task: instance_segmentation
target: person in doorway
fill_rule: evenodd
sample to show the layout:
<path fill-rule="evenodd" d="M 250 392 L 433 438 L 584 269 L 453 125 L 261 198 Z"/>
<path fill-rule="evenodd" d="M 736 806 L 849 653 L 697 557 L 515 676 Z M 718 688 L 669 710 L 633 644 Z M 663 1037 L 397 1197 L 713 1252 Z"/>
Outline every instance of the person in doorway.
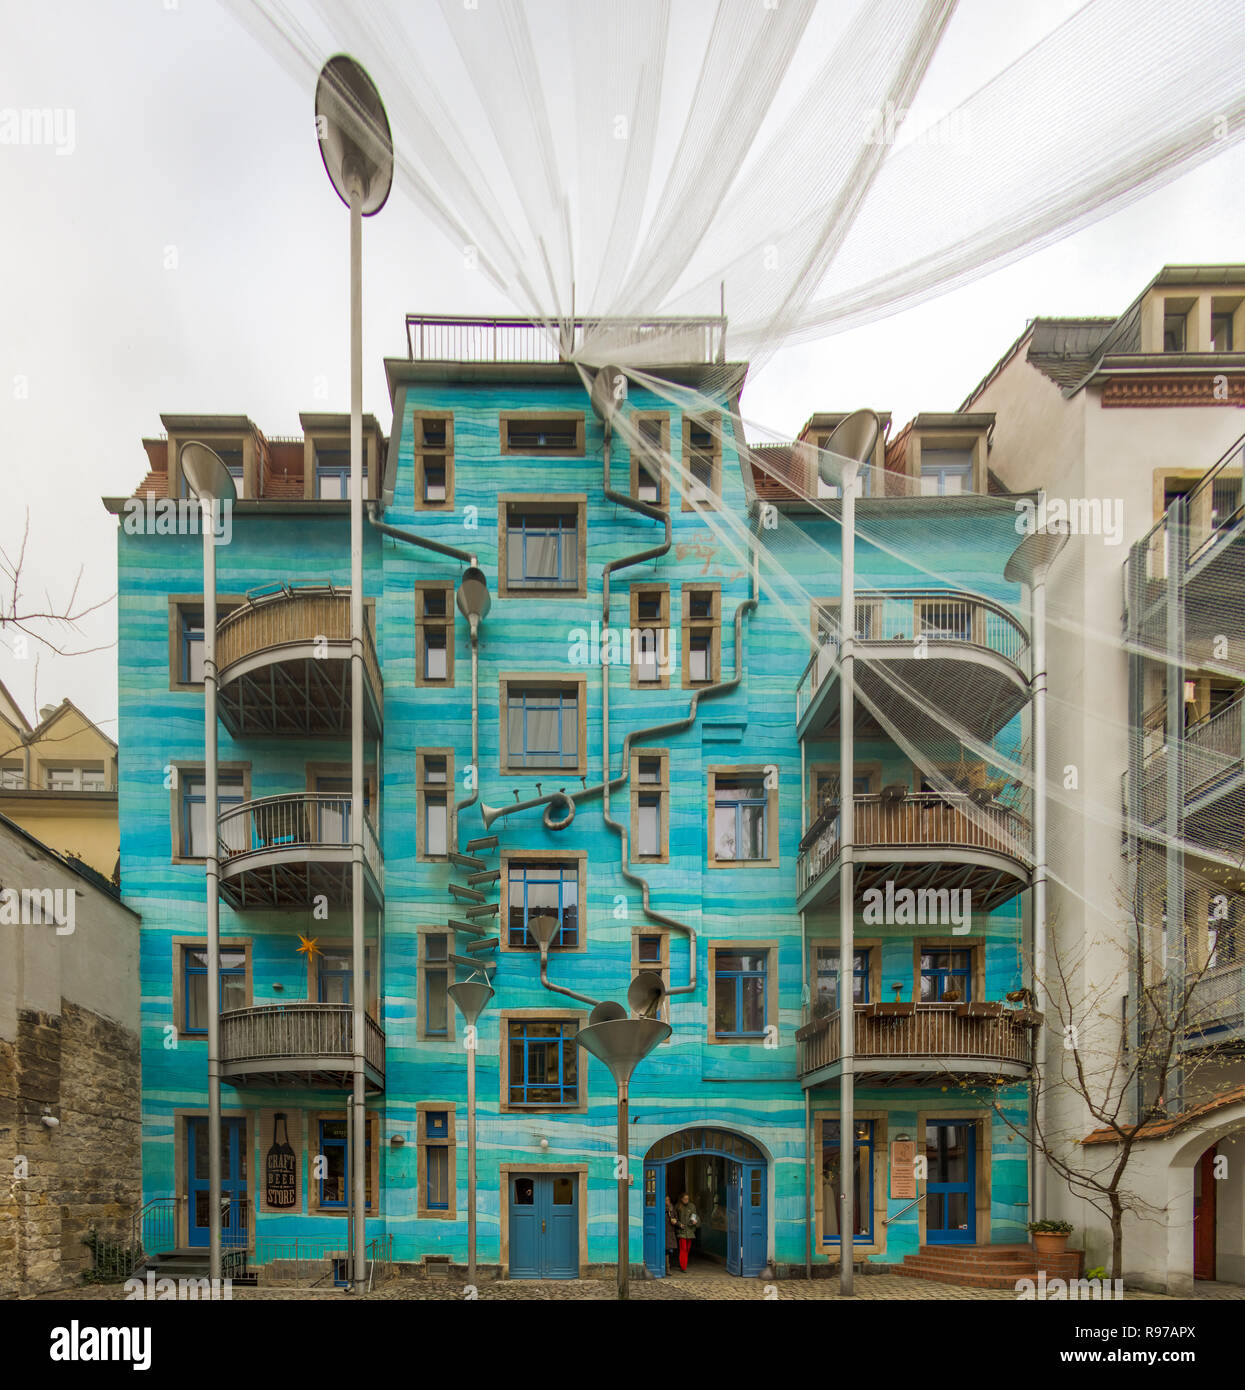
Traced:
<path fill-rule="evenodd" d="M 666 1217 L 665 1228 L 665 1244 L 666 1266 L 667 1274 L 671 1271 L 672 1261 L 678 1249 L 678 1237 L 677 1233 L 678 1221 L 675 1207 L 668 1195 L 665 1200 Z"/>
<path fill-rule="evenodd" d="M 690 1249 L 701 1221 L 694 1205 L 691 1201 L 688 1193 L 682 1192 L 676 1210 L 680 1270 L 686 1273 Z"/>

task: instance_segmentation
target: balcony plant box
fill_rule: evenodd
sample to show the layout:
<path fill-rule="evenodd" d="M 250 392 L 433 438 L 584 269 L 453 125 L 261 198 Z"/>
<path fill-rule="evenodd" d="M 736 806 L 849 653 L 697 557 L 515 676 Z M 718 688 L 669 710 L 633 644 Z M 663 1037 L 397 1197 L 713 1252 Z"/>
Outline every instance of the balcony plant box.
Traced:
<path fill-rule="evenodd" d="M 1036 1028 L 1042 1023 L 1043 1016 L 1035 1010 L 1027 1009 L 1009 1011 L 1011 1018 L 1015 1025 Z"/>
<path fill-rule="evenodd" d="M 999 1017 L 1004 1011 L 1003 1003 L 996 1001 L 971 1001 L 957 1007 L 957 1011 L 962 1017 L 979 1018 L 988 1018 Z"/>
<path fill-rule="evenodd" d="M 1035 1252 L 1040 1257 L 1060 1256 L 1065 1253 L 1068 1240 L 1073 1229 L 1071 1223 L 1055 1220 L 1044 1220 L 1030 1223 L 1027 1228 L 1031 1236 Z"/>
<path fill-rule="evenodd" d="M 915 1012 L 915 1004 L 911 1002 L 895 1001 L 890 1002 L 876 1001 L 869 1006 L 870 1016 L 883 1018 L 912 1016 Z"/>

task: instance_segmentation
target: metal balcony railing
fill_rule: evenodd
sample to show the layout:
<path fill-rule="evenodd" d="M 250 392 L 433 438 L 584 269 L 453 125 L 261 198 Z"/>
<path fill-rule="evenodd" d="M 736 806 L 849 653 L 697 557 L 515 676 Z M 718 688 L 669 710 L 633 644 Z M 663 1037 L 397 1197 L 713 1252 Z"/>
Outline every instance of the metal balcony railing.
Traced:
<path fill-rule="evenodd" d="M 1032 1064 L 1032 1031 L 1041 1018 L 1037 1014 L 991 1003 L 858 1004 L 854 1006 L 854 1058 L 894 1061 L 901 1072 L 903 1059 L 944 1059 L 952 1070 L 955 1061 L 970 1061 Z M 811 1021 L 797 1031 L 799 1076 L 806 1076 L 840 1060 L 840 1015 L 837 1011 Z"/>
<path fill-rule="evenodd" d="M 1200 1033 L 1215 1032 L 1226 1029 L 1240 1030 L 1245 1024 L 1245 965 L 1231 965 L 1207 970 L 1189 989 L 1188 1002 L 1188 1015 L 1191 1027 Z"/>
<path fill-rule="evenodd" d="M 1188 493 L 1185 499 L 1188 530 L 1188 565 L 1194 564 L 1225 528 L 1245 518 L 1242 489 L 1242 469 L 1245 462 L 1245 439 L 1237 441 L 1231 448 Z"/>
<path fill-rule="evenodd" d="M 906 848 L 978 849 L 1003 854 L 1026 863 L 1030 859 L 1031 835 L 1029 823 L 1016 811 L 999 803 L 976 801 L 968 794 L 910 793 L 898 802 L 873 794 L 854 797 L 856 848 L 892 848 L 901 853 Z M 840 816 L 830 811 L 820 829 L 815 822 L 806 837 L 798 862 L 798 892 L 804 893 L 837 863 L 840 849 Z"/>
<path fill-rule="evenodd" d="M 863 642 L 901 644 L 910 647 L 923 638 L 927 647 L 940 642 L 958 642 L 989 651 L 1011 662 L 1027 680 L 1029 673 L 1029 641 L 1026 629 L 1005 607 L 979 596 L 956 591 L 912 589 L 859 592 L 856 603 L 856 639 Z M 802 717 L 819 688 L 836 667 L 841 631 L 837 608 L 825 608 L 819 615 L 819 624 L 826 639 L 807 665 L 797 689 L 797 720 Z"/>
<path fill-rule="evenodd" d="M 353 1009 L 349 1004 L 299 1002 L 259 1006 L 222 1012 L 220 1016 L 221 1062 L 238 1066 L 250 1064 L 260 1073 L 268 1063 L 306 1060 L 309 1070 L 322 1069 L 326 1063 L 348 1068 L 353 1055 Z M 385 1063 L 385 1040 L 383 1031 L 369 1013 L 365 1015 L 364 1053 L 367 1063 L 383 1076 Z"/>
<path fill-rule="evenodd" d="M 527 317 L 469 317 L 409 314 L 406 318 L 409 359 L 415 361 L 555 363 L 576 357 L 589 342 L 596 351 L 614 350 L 611 354 L 628 361 L 639 353 L 650 361 L 670 363 L 709 363 L 725 360 L 725 317 L 690 317 L 582 318 L 543 321 Z"/>
<path fill-rule="evenodd" d="M 1189 726 L 1180 742 L 1179 752 L 1183 762 L 1183 782 L 1186 801 L 1211 787 L 1222 779 L 1245 768 L 1245 691 L 1216 712 Z M 1169 747 L 1165 744 L 1152 750 L 1144 761 L 1140 783 L 1141 816 L 1145 824 L 1152 826 L 1162 823 L 1166 813 L 1166 781 L 1168 773 Z"/>
<path fill-rule="evenodd" d="M 221 813 L 217 822 L 221 859 L 232 865 L 250 855 L 288 849 L 294 858 L 314 858 L 316 850 L 329 847 L 338 848 L 350 844 L 351 798 L 340 794 L 298 793 L 276 795 L 239 804 Z M 364 858 L 379 883 L 382 879 L 383 867 L 379 844 L 369 816 L 365 814 L 363 820 Z"/>

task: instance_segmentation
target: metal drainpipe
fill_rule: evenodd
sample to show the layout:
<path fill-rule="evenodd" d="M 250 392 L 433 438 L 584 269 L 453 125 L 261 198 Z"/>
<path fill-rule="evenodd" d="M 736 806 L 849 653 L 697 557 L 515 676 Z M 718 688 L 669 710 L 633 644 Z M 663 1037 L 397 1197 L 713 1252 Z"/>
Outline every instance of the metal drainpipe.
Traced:
<path fill-rule="evenodd" d="M 842 569 L 840 615 L 840 772 L 839 779 L 840 833 L 840 930 L 839 955 L 840 1091 L 839 1149 L 841 1202 L 839 1287 L 841 1296 L 852 1296 L 854 1276 L 854 1125 L 854 908 L 854 711 L 855 689 L 854 656 L 855 626 L 855 484 L 858 466 L 853 462 L 844 468 L 842 487 L 841 541 Z"/>
<path fill-rule="evenodd" d="M 478 660 L 479 620 L 474 617 L 470 620 L 470 632 L 472 667 L 472 697 L 471 716 L 472 738 L 472 767 L 475 771 L 475 788 L 470 795 L 455 804 L 455 843 L 461 849 L 457 836 L 458 813 L 477 802 L 479 794 L 478 755 Z M 459 548 L 378 521 L 376 503 L 370 503 L 367 510 L 368 520 L 372 527 L 383 535 L 462 561 L 473 567 L 477 566 L 477 556 Z"/>
<path fill-rule="evenodd" d="M 755 549 L 753 554 L 751 596 L 737 606 L 735 614 L 735 673 L 731 679 L 694 692 L 687 715 L 680 719 L 627 734 L 622 744 L 622 775 L 612 782 L 616 786 L 629 777 L 630 748 L 634 742 L 684 730 L 695 723 L 700 701 L 733 691 L 741 683 L 743 672 L 743 618 L 746 613 L 756 608 L 759 600 L 759 582 Z M 669 996 L 694 993 L 697 986 L 697 940 L 694 928 L 689 924 L 650 908 L 648 882 L 631 869 L 628 862 L 628 832 L 625 826 L 607 816 L 606 825 L 620 836 L 621 875 L 629 882 L 640 888 L 642 895 L 642 910 L 646 918 L 687 935 L 689 945 L 689 982 L 685 985 L 668 989 Z"/>
<path fill-rule="evenodd" d="M 209 503 L 201 502 L 204 543 L 204 599 L 205 795 L 208 842 L 205 861 L 207 904 L 207 1001 L 209 1225 L 209 1277 L 215 1281 L 221 1278 L 222 1232 L 221 1101 L 219 991 L 220 947 L 219 920 L 219 822 L 216 633 L 217 618 L 215 536 Z"/>

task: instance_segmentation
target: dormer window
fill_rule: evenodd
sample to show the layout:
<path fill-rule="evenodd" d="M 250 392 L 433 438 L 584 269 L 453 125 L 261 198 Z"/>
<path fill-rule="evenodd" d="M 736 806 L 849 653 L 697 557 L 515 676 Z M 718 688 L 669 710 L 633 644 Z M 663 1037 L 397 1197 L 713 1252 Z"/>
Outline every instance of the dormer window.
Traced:
<path fill-rule="evenodd" d="M 920 493 L 924 496 L 946 496 L 963 494 L 972 490 L 973 457 L 971 448 L 940 448 L 923 445 L 921 451 Z"/>
<path fill-rule="evenodd" d="M 1165 310 L 1163 325 L 1163 352 L 1182 353 L 1186 350 L 1187 313 L 1169 310 Z"/>
<path fill-rule="evenodd" d="M 315 467 L 316 497 L 321 500 L 349 500 L 351 463 L 349 448 L 316 447 L 315 452 Z M 362 495 L 367 496 L 367 465 L 363 459 Z"/>
<path fill-rule="evenodd" d="M 244 495 L 244 465 L 242 440 L 213 441 L 205 438 L 202 442 L 208 445 L 220 458 L 225 465 L 234 483 L 237 497 L 241 499 Z M 185 475 L 180 474 L 178 497 L 186 498 L 191 496 Z"/>

